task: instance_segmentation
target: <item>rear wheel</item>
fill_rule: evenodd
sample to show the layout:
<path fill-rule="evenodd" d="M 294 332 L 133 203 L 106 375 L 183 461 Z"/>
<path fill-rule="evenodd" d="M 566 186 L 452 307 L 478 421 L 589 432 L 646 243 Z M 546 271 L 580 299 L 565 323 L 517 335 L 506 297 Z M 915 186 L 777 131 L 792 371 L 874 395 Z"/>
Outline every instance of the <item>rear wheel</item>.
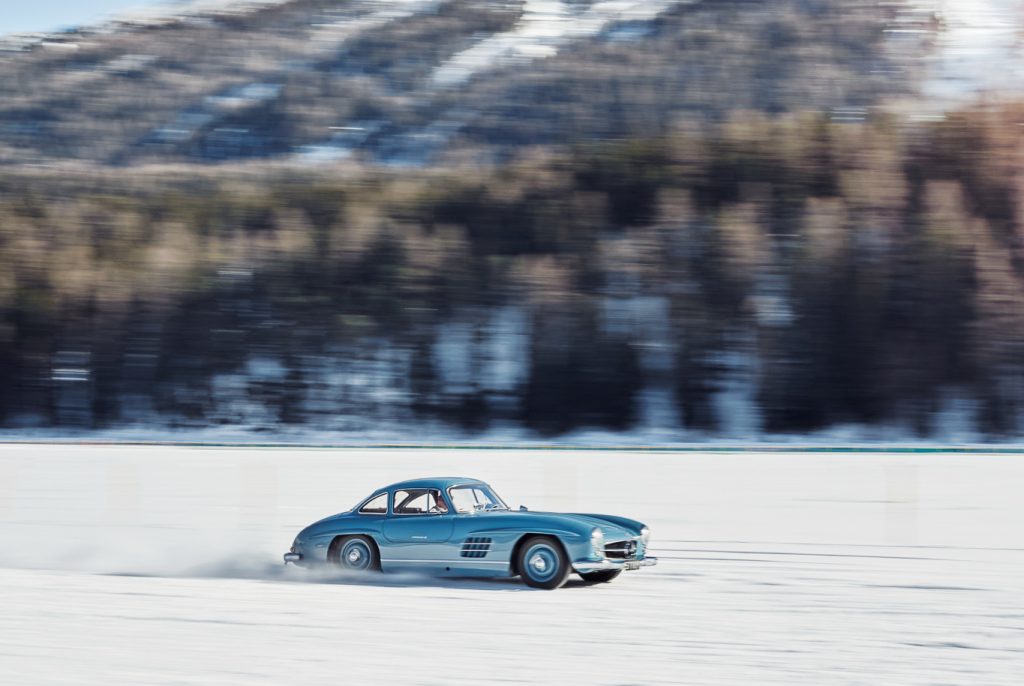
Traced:
<path fill-rule="evenodd" d="M 332 561 L 343 569 L 355 571 L 379 570 L 379 560 L 376 545 L 368 537 L 359 535 L 346 537 L 336 540 L 333 546 Z"/>
<path fill-rule="evenodd" d="M 545 536 L 535 536 L 528 539 L 520 546 L 517 561 L 517 568 L 525 583 L 532 587 L 546 589 L 555 589 L 561 587 L 565 582 L 571 572 L 569 561 L 561 545 L 556 539 Z"/>
<path fill-rule="evenodd" d="M 581 578 L 588 583 L 604 583 L 612 581 L 620 575 L 622 570 L 601 570 L 587 573 L 580 573 Z"/>

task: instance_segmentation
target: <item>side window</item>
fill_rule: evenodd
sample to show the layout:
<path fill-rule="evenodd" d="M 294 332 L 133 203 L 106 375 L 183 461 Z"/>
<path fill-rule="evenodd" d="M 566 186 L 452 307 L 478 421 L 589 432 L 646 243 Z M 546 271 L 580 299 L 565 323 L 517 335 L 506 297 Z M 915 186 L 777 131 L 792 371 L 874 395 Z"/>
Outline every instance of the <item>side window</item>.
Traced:
<path fill-rule="evenodd" d="M 393 514 L 400 515 L 443 514 L 449 511 L 439 490 L 435 489 L 405 489 L 395 491 L 393 505 Z"/>
<path fill-rule="evenodd" d="M 387 493 L 382 493 L 371 499 L 362 506 L 359 511 L 360 514 L 387 514 Z"/>
<path fill-rule="evenodd" d="M 450 488 L 449 493 L 456 511 L 462 513 L 469 513 L 473 512 L 479 508 L 480 502 L 479 494 L 477 490 L 469 487 Z"/>

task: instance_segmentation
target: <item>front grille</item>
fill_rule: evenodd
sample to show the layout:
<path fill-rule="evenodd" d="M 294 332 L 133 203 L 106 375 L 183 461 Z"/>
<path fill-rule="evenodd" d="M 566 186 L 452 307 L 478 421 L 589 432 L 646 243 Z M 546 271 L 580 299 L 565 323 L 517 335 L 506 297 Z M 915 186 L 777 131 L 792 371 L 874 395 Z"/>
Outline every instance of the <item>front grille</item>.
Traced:
<path fill-rule="evenodd" d="M 464 542 L 461 549 L 460 556 L 467 558 L 482 558 L 486 556 L 489 551 L 492 542 L 492 538 L 476 537 L 468 537 Z"/>
<path fill-rule="evenodd" d="M 628 560 L 637 558 L 638 545 L 636 540 L 625 540 L 623 541 L 610 542 L 605 545 L 604 550 L 605 557 L 611 559 L 623 559 Z"/>

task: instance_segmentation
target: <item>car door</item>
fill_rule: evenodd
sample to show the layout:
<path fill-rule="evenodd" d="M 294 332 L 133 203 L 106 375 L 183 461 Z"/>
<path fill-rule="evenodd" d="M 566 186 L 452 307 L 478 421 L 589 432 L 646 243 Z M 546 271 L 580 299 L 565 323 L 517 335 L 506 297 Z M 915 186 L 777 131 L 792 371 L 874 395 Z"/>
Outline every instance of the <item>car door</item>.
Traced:
<path fill-rule="evenodd" d="M 386 550 L 382 550 L 382 562 L 389 567 L 431 567 L 444 566 L 446 560 L 451 560 L 451 539 L 453 528 L 453 516 L 442 492 L 434 488 L 410 488 L 393 491 L 391 512 L 382 525 L 382 533 L 387 543 Z"/>
<path fill-rule="evenodd" d="M 451 538 L 454 560 L 461 569 L 476 573 L 489 574 L 508 571 L 511 545 L 518 537 L 516 524 L 506 525 L 500 521 L 510 514 L 506 511 L 489 511 L 478 506 L 488 501 L 473 492 L 480 490 L 472 484 L 450 488 L 447 494 L 456 514 Z"/>

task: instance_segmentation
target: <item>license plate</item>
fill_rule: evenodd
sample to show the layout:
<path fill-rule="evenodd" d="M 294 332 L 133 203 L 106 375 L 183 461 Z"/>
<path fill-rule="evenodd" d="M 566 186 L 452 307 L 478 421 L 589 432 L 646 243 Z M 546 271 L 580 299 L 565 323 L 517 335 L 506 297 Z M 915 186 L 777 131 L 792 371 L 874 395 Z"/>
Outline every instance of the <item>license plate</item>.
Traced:
<path fill-rule="evenodd" d="M 642 564 L 638 561 L 627 561 L 625 564 L 625 570 L 635 570 L 641 568 Z"/>

